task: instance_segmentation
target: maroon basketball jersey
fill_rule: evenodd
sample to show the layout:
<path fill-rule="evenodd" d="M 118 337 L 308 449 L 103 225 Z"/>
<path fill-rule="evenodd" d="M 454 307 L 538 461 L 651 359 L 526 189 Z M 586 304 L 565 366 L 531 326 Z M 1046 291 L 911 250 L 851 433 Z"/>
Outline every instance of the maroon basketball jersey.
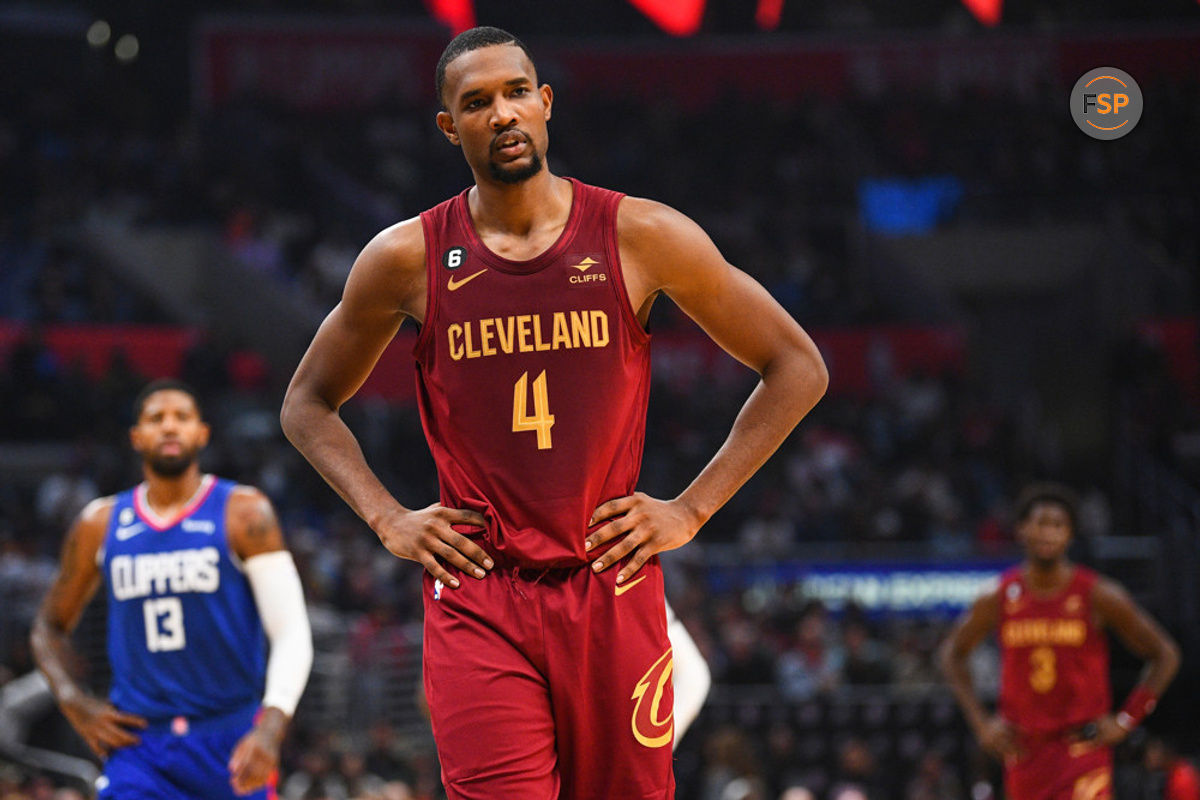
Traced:
<path fill-rule="evenodd" d="M 1095 624 L 1091 595 L 1098 576 L 1092 571 L 1077 565 L 1067 587 L 1052 597 L 1038 597 L 1028 590 L 1021 566 L 1007 570 L 1001 578 L 999 639 L 1002 657 L 1000 699 L 1001 714 L 1024 732 L 1036 735 L 1059 733 L 1099 717 L 1110 711 L 1109 661 L 1106 635 Z"/>
<path fill-rule="evenodd" d="M 601 503 L 634 491 L 642 455 L 649 384 L 649 336 L 636 320 L 624 287 L 616 234 L 616 211 L 622 195 L 573 181 L 573 199 L 568 221 L 556 243 L 530 261 L 511 261 L 488 250 L 474 231 L 465 192 L 421 214 L 427 254 L 428 298 L 425 321 L 415 348 L 418 400 L 423 425 L 438 470 L 442 505 L 479 511 L 488 519 L 485 547 L 511 565 L 541 567 L 587 564 L 584 541 L 591 512 Z"/>

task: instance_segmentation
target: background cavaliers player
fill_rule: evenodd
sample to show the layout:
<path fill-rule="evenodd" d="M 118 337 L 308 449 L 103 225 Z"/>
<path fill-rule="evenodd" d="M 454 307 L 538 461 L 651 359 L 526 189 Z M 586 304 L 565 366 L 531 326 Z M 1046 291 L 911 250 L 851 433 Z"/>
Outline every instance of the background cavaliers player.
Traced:
<path fill-rule="evenodd" d="M 478 27 L 453 39 L 439 61 L 436 86 L 444 107 L 436 122 L 448 141 L 462 149 L 476 183 L 455 198 L 380 233 L 363 249 L 351 272 L 341 301 L 325 320 L 294 375 L 281 412 L 285 434 L 395 554 L 425 566 L 424 687 L 447 791 L 451 798 L 636 799 L 671 797 L 672 670 L 658 553 L 684 545 L 774 451 L 825 390 L 827 374 L 813 342 L 758 283 L 727 263 L 700 227 L 669 207 L 554 176 L 545 164 L 553 91 L 540 84 L 527 48 L 505 31 Z M 636 492 L 650 380 L 647 317 L 657 296 L 668 295 L 722 347 L 762 376 L 718 454 L 679 496 L 663 501 Z M 419 411 L 439 475 L 441 502 L 421 509 L 402 506 L 374 476 L 337 409 L 360 388 L 406 316 L 422 325 L 415 349 Z M 737 142 L 730 142 L 729 162 L 738 159 Z"/>
<path fill-rule="evenodd" d="M 237 797 L 271 798 L 281 739 L 307 681 L 312 660 L 312 642 L 300 580 L 269 501 L 260 491 L 201 473 L 196 458 L 210 436 L 193 391 L 182 382 L 167 380 L 150 383 L 136 399 L 130 438 L 143 463 L 144 482 L 125 492 L 93 501 L 80 514 L 64 541 L 60 570 L 35 619 L 32 634 L 33 653 L 65 716 L 94 752 L 105 760 L 98 797 L 120 800 L 218 800 Z M 68 635 L 101 582 L 107 593 L 107 650 L 113 676 L 109 702 L 90 695 L 74 679 L 70 667 L 78 662 Z"/>
<path fill-rule="evenodd" d="M 1004 761 L 1007 795 L 1014 800 L 1048 799 L 1089 800 L 1112 797 L 1112 746 L 1122 740 L 1152 709 L 1178 669 L 1179 657 L 1177 645 L 1116 583 L 1066 559 L 1076 520 L 1074 495 L 1064 487 L 1042 483 L 1028 487 L 1017 500 L 1018 536 L 1026 554 L 1025 562 L 1003 573 L 998 588 L 980 598 L 953 631 L 941 650 L 941 665 L 969 724 L 983 748 Z M 997 631 L 1002 658 L 999 712 L 989 717 L 973 691 L 966 661 L 971 650 L 991 631 Z M 1106 629 L 1111 629 L 1130 650 L 1148 662 L 1141 679 L 1115 717 L 1111 712 Z"/>

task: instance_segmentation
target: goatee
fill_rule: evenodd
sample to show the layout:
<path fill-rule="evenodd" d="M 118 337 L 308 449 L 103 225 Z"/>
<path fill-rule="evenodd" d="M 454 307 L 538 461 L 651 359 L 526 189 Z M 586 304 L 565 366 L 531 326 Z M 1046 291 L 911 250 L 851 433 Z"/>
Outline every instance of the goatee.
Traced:
<path fill-rule="evenodd" d="M 502 183 L 509 184 L 516 184 L 526 181 L 540 172 L 543 167 L 542 157 L 535 150 L 530 160 L 525 166 L 513 168 L 507 168 L 493 161 L 489 161 L 489 169 L 493 178 Z"/>
<path fill-rule="evenodd" d="M 159 477 L 168 478 L 176 478 L 185 473 L 196 460 L 196 452 L 190 452 L 172 456 L 152 455 L 145 459 L 146 466 Z"/>

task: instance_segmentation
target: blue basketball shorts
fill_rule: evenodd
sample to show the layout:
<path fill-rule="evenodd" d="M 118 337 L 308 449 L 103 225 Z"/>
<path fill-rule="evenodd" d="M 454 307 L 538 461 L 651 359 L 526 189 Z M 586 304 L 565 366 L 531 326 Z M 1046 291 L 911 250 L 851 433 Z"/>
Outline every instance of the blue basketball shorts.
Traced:
<path fill-rule="evenodd" d="M 138 745 L 117 749 L 109 755 L 97 784 L 99 800 L 275 800 L 274 778 L 268 787 L 247 795 L 237 795 L 231 786 L 228 762 L 238 741 L 252 726 L 259 707 L 254 706 L 225 715 L 197 720 L 178 717 L 167 721 L 153 723 L 139 734 L 141 740 Z"/>

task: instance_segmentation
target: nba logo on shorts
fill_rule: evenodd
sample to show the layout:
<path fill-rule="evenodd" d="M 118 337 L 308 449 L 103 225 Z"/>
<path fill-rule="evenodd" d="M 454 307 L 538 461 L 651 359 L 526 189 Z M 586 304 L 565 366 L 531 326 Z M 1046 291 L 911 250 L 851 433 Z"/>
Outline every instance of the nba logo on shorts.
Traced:
<path fill-rule="evenodd" d="M 434 585 L 433 597 L 435 601 L 439 601 L 444 584 L 440 579 L 436 579 Z"/>

